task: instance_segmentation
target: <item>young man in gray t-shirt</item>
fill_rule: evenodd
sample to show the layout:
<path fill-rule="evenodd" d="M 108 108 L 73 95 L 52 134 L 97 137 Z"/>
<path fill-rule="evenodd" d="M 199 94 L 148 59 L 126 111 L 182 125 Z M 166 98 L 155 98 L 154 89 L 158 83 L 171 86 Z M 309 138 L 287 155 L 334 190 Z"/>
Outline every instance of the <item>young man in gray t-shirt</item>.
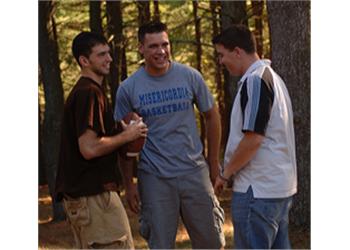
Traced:
<path fill-rule="evenodd" d="M 170 44 L 165 23 L 151 22 L 139 28 L 139 51 L 144 56 L 145 64 L 121 84 L 117 92 L 114 119 L 119 122 L 127 113 L 134 111 L 141 115 L 148 128 L 148 136 L 140 157 L 138 169 L 138 188 L 132 181 L 132 168 L 130 162 L 124 159 L 121 164 L 126 188 L 126 196 L 131 210 L 139 213 L 139 197 L 141 201 L 140 228 L 141 234 L 147 241 L 150 248 L 167 249 L 175 247 L 175 241 L 179 216 L 181 216 L 190 237 L 193 248 L 224 248 L 225 242 L 222 228 L 224 214 L 215 196 L 212 185 L 219 171 L 219 148 L 221 135 L 219 114 L 213 98 L 208 89 L 200 73 L 194 69 L 170 60 Z M 208 143 L 208 163 L 202 153 L 203 149 L 196 126 L 194 103 L 203 114 L 206 122 Z"/>

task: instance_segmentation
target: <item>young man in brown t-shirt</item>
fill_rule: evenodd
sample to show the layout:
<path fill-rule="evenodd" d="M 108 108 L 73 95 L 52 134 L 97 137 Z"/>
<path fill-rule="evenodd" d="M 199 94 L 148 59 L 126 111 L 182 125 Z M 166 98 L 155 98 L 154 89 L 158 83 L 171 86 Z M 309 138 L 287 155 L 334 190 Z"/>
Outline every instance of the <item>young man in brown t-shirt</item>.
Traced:
<path fill-rule="evenodd" d="M 56 182 L 56 200 L 62 200 L 66 211 L 68 220 L 72 228 L 77 248 L 121 248 L 130 249 L 134 248 L 130 227 L 125 210 L 116 191 L 116 149 L 126 143 L 141 137 L 146 137 L 147 128 L 141 119 L 131 125 L 122 124 L 124 129 L 121 133 L 117 134 L 115 129 L 112 111 L 102 88 L 103 79 L 109 72 L 111 60 L 110 49 L 105 38 L 101 35 L 90 32 L 82 32 L 73 39 L 72 51 L 81 69 L 81 77 L 73 88 L 67 99 L 64 110 L 60 156 Z"/>

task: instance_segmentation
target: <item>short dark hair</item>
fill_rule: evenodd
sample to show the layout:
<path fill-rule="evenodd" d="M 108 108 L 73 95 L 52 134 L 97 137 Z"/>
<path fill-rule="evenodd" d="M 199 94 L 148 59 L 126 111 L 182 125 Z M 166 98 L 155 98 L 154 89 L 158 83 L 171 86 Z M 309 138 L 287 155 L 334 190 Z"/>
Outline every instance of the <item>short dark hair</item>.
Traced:
<path fill-rule="evenodd" d="M 244 50 L 248 53 L 250 54 L 256 52 L 256 41 L 254 36 L 247 26 L 239 24 L 235 25 L 233 25 L 229 27 L 224 30 L 219 34 L 212 39 L 212 43 L 215 44 L 221 44 L 227 49 L 232 51 L 235 47 L 238 47 Z"/>
<path fill-rule="evenodd" d="M 156 33 L 167 32 L 167 25 L 161 22 L 157 21 L 152 21 L 140 26 L 140 27 L 138 31 L 138 39 L 141 44 L 142 42 L 143 44 L 146 33 Z"/>
<path fill-rule="evenodd" d="M 79 65 L 81 66 L 79 62 L 79 57 L 83 55 L 84 56 L 88 58 L 91 53 L 93 47 L 99 44 L 108 44 L 106 38 L 102 35 L 98 33 L 84 31 L 80 33 L 74 38 L 72 45 L 72 51 L 75 58 Z"/>

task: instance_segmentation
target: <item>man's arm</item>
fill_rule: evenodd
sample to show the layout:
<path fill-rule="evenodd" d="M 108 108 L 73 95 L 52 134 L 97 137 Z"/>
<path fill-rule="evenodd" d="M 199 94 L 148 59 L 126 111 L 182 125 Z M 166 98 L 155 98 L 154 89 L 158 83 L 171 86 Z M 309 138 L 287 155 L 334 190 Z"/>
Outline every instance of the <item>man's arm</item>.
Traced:
<path fill-rule="evenodd" d="M 244 136 L 240 142 L 237 148 L 234 152 L 230 160 L 224 170 L 222 177 L 218 176 L 216 179 L 215 186 L 214 188 L 216 193 L 220 191 L 225 183 L 225 179 L 229 179 L 232 175 L 236 173 L 252 159 L 256 153 L 260 146 L 264 138 L 264 136 L 257 133 L 247 131 L 249 132 L 245 132 Z"/>
<path fill-rule="evenodd" d="M 140 121 L 136 123 L 126 126 L 124 123 L 126 129 L 123 132 L 113 136 L 107 136 L 99 137 L 95 131 L 91 129 L 86 129 L 86 131 L 79 137 L 78 141 L 79 145 L 79 149 L 84 158 L 88 160 L 101 156 L 105 155 L 112 152 L 117 148 L 126 143 L 134 140 L 141 136 L 146 137 L 147 133 L 147 128 L 145 124 Z"/>
<path fill-rule="evenodd" d="M 204 113 L 206 124 L 207 130 L 206 128 L 208 147 L 208 160 L 210 167 L 210 178 L 213 185 L 214 185 L 215 181 L 216 178 L 219 172 L 220 165 L 219 160 L 220 147 L 221 139 L 221 128 L 220 115 L 217 107 L 215 103 L 214 105 L 209 111 L 205 112 Z"/>
<path fill-rule="evenodd" d="M 133 172 L 135 160 L 135 158 L 130 158 L 119 155 L 118 160 L 119 158 L 119 164 L 121 171 L 122 176 L 124 185 L 125 185 L 126 198 L 130 208 L 134 213 L 138 213 L 140 211 L 140 207 L 139 206 L 140 200 L 138 191 L 137 186 L 138 185 L 133 182 Z"/>

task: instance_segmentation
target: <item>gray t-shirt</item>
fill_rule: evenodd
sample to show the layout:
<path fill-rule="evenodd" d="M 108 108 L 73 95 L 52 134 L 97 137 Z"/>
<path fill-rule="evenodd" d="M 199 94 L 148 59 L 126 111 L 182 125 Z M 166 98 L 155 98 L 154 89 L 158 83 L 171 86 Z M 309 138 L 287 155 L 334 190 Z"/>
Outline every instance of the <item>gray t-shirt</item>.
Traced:
<path fill-rule="evenodd" d="M 201 112 L 205 112 L 212 108 L 214 100 L 205 83 L 200 73 L 194 69 L 176 62 L 172 61 L 169 69 L 166 74 L 159 77 L 150 76 L 143 67 L 138 70 L 123 82 L 118 89 L 116 97 L 116 105 L 114 113 L 114 120 L 119 121 L 128 113 L 132 111 L 139 113 L 147 125 L 149 130 L 145 145 L 141 153 L 139 168 L 149 173 L 162 177 L 173 177 L 185 175 L 191 172 L 198 167 L 205 167 L 207 164 L 202 153 L 202 146 L 196 124 L 194 108 L 194 103 Z"/>

